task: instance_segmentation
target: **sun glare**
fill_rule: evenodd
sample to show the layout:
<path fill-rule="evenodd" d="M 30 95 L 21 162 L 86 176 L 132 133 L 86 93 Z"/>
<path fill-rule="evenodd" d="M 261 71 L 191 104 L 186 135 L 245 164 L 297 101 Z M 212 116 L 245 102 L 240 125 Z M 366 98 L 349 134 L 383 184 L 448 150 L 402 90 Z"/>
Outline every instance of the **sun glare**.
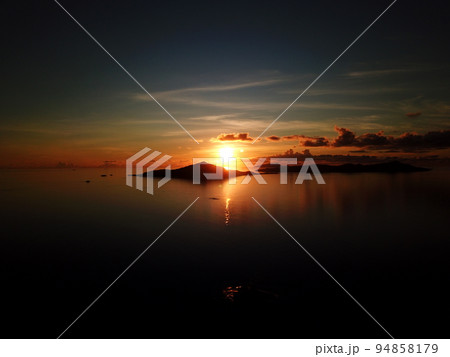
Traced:
<path fill-rule="evenodd" d="M 221 147 L 218 151 L 218 156 L 220 157 L 221 161 L 221 162 L 217 164 L 222 165 L 226 170 L 230 169 L 228 165 L 231 159 L 232 161 L 235 157 L 235 148 L 226 146 L 225 147 Z"/>
<path fill-rule="evenodd" d="M 219 149 L 219 156 L 226 161 L 230 158 L 234 157 L 234 149 L 230 147 L 223 147 Z"/>

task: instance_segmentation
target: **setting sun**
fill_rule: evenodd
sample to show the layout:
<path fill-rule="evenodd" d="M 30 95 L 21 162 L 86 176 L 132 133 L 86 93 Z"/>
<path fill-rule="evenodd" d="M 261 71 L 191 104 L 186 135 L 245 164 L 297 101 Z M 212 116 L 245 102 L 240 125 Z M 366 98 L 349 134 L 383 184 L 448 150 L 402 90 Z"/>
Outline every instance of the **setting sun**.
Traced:
<path fill-rule="evenodd" d="M 230 164 L 232 161 L 235 164 L 231 164 L 231 167 L 237 168 L 235 167 L 236 163 L 234 161 L 235 155 L 235 148 L 227 146 L 225 147 L 221 147 L 218 151 L 218 155 L 221 160 L 222 161 L 217 164 L 222 166 L 227 170 L 231 169 L 230 168 Z"/>
<path fill-rule="evenodd" d="M 225 160 L 226 161 L 230 158 L 234 157 L 234 149 L 230 147 L 222 147 L 224 148 L 220 148 L 218 154 L 219 152 L 219 157 Z"/>

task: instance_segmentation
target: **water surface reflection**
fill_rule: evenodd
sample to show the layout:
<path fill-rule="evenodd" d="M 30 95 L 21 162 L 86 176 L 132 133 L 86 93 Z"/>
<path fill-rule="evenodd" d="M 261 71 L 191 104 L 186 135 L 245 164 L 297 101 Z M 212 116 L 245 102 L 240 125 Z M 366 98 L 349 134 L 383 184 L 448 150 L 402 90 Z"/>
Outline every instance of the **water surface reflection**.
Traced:
<path fill-rule="evenodd" d="M 231 218 L 230 203 L 231 199 L 229 198 L 226 199 L 225 212 L 225 225 L 229 225 Z"/>

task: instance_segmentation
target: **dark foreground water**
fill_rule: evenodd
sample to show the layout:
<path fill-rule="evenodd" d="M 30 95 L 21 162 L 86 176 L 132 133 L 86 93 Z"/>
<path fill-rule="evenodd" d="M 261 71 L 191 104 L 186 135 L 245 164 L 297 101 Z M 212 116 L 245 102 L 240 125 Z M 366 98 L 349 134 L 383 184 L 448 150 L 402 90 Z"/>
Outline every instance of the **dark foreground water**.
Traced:
<path fill-rule="evenodd" d="M 190 181 L 172 180 L 152 196 L 125 185 L 125 174 L 123 169 L 79 169 L 73 170 L 2 170 L 0 180 L 2 229 L 1 248 L 1 337 L 57 338 L 83 311 L 196 197 L 201 197 L 62 337 L 75 338 L 103 337 L 108 338 L 229 338 L 383 338 L 388 336 L 250 197 L 255 197 L 370 313 L 395 338 L 448 338 L 449 294 L 449 170 L 404 174 L 325 174 L 326 185 L 317 185 L 314 181 L 295 186 L 295 176 L 290 176 L 288 185 L 279 185 L 279 175 L 265 175 L 268 185 L 232 185 L 216 182 L 193 186 Z"/>

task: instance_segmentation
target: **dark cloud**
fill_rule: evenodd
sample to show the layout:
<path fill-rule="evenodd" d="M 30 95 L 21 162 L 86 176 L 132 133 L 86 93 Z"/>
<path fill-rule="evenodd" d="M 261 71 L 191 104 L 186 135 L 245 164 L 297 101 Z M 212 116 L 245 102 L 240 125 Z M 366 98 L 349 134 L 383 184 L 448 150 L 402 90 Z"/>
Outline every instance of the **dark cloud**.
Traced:
<path fill-rule="evenodd" d="M 357 137 L 355 137 L 355 141 L 354 145 L 357 146 L 363 147 L 372 146 L 380 146 L 389 144 L 389 139 L 388 137 L 384 135 L 383 131 L 381 131 L 377 133 L 369 133 L 363 134 Z"/>
<path fill-rule="evenodd" d="M 353 132 L 348 129 L 335 127 L 335 129 L 338 133 L 338 136 L 331 142 L 331 146 L 338 147 L 344 146 L 351 147 L 357 147 L 366 148 L 374 150 L 383 149 L 397 150 L 409 152 L 414 152 L 429 149 L 433 149 L 450 148 L 450 130 L 433 131 L 423 134 L 406 132 L 397 137 L 384 135 L 383 131 L 376 133 L 366 133 L 358 136 Z"/>
<path fill-rule="evenodd" d="M 300 139 L 305 137 L 302 135 L 295 135 L 279 136 L 273 135 L 265 138 L 267 139 L 265 140 L 272 141 L 296 141 Z"/>
<path fill-rule="evenodd" d="M 298 141 L 300 146 L 301 145 L 307 147 L 314 147 L 327 146 L 329 145 L 329 141 L 327 138 L 323 137 L 311 137 L 303 135 L 297 135 L 279 136 L 273 135 L 265 138 L 268 141 L 274 142 L 283 141 Z"/>
<path fill-rule="evenodd" d="M 409 133 L 405 133 L 396 138 L 393 139 L 393 142 L 396 147 L 405 148 L 426 148 L 430 149 L 435 148 L 446 148 L 450 147 L 450 130 L 442 130 L 438 131 L 432 131 L 425 134 Z"/>
<path fill-rule="evenodd" d="M 423 113 L 419 112 L 412 112 L 404 114 L 406 115 L 406 116 L 411 118 L 420 116 Z"/>
<path fill-rule="evenodd" d="M 283 141 L 298 140 L 300 146 L 307 147 L 352 147 L 361 148 L 361 150 L 353 151 L 362 153 L 366 150 L 386 150 L 383 152 L 425 152 L 428 150 L 437 149 L 450 148 L 450 130 L 431 131 L 424 134 L 420 134 L 413 132 L 407 132 L 397 136 L 385 135 L 383 131 L 375 133 L 365 133 L 359 136 L 349 129 L 335 126 L 338 136 L 333 139 L 322 137 L 312 137 L 301 135 L 277 136 L 266 137 L 267 141 Z"/>
<path fill-rule="evenodd" d="M 298 139 L 303 138 L 306 136 L 300 135 L 287 135 L 289 136 L 284 136 L 281 138 L 285 141 L 289 141 L 300 140 Z"/>
<path fill-rule="evenodd" d="M 345 128 L 340 128 L 336 126 L 335 125 L 335 129 L 338 133 L 338 137 L 334 139 L 333 143 L 332 141 L 332 146 L 338 147 L 345 146 L 353 146 L 355 142 L 355 134 L 351 131 Z"/>
<path fill-rule="evenodd" d="M 318 147 L 327 146 L 329 145 L 329 141 L 327 138 L 323 137 L 310 137 L 303 141 L 301 139 L 300 142 L 303 146 L 308 147 Z"/>
<path fill-rule="evenodd" d="M 267 139 L 265 140 L 272 141 L 280 141 L 282 138 L 279 136 L 273 135 L 265 138 Z"/>
<path fill-rule="evenodd" d="M 237 142 L 235 141 L 242 142 L 253 142 L 254 140 L 253 138 L 249 136 L 249 133 L 232 133 L 228 134 L 222 133 L 216 137 L 209 140 L 212 142 Z"/>

